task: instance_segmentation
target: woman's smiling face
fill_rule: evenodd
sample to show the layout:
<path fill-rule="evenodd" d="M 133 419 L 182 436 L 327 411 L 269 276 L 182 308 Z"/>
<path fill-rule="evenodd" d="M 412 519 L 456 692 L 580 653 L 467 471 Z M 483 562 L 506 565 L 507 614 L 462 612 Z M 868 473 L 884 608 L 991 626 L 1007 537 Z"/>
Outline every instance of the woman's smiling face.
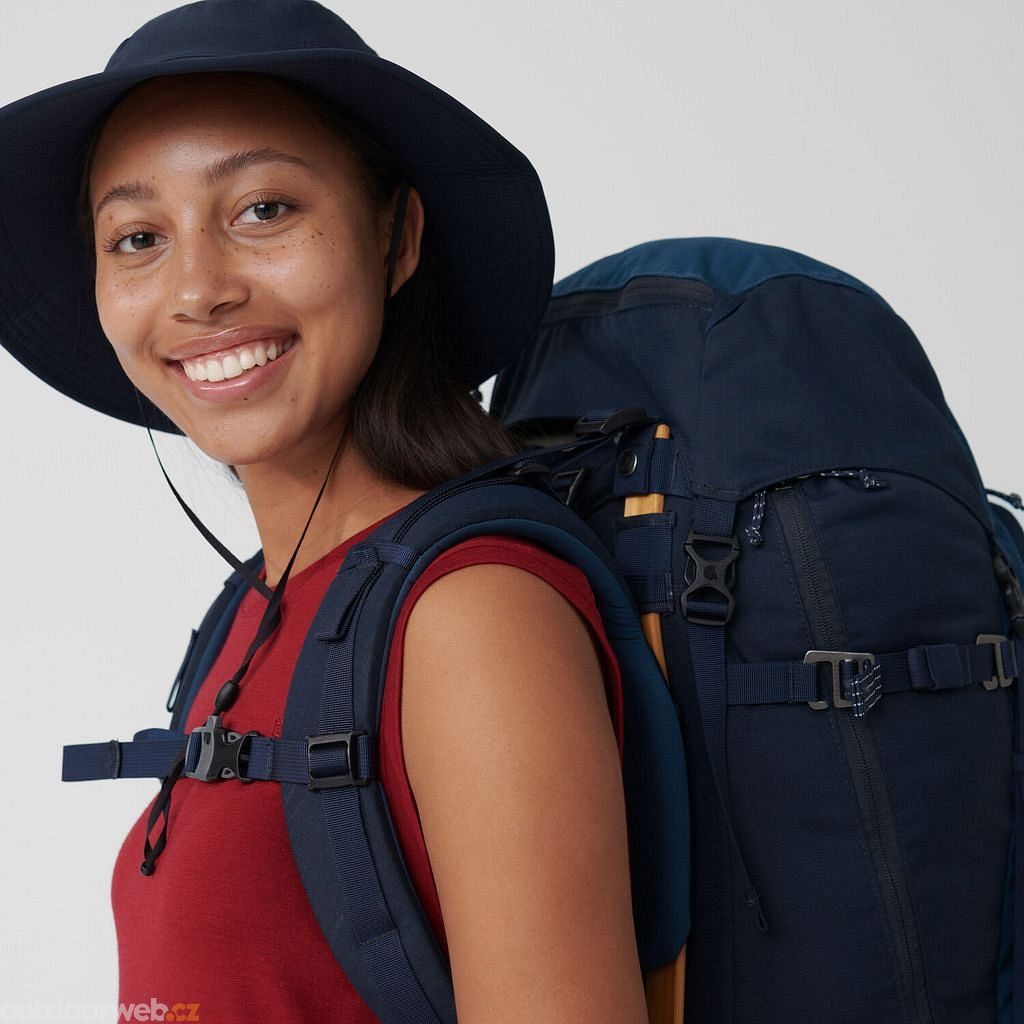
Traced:
<path fill-rule="evenodd" d="M 212 457 L 233 465 L 251 465 L 295 454 L 301 445 L 324 445 L 332 452 L 346 420 L 350 398 L 370 365 L 381 334 L 391 209 L 380 209 L 371 199 L 356 156 L 314 112 L 303 96 L 264 75 L 220 74 L 165 77 L 144 82 L 115 109 L 99 138 L 88 182 L 96 243 L 96 299 L 100 323 L 132 383 Z M 423 214 L 418 195 L 411 189 L 402 246 L 392 288 L 393 293 L 415 270 Z"/>

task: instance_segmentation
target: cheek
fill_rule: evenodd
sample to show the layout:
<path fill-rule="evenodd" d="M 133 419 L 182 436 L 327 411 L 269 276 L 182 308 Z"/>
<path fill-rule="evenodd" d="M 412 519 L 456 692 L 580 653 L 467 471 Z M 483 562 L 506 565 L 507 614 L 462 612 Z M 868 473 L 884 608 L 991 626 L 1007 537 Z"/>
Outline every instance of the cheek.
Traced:
<path fill-rule="evenodd" d="M 320 229 L 313 230 L 282 247 L 264 265 L 265 278 L 310 327 L 315 329 L 316 322 L 346 337 L 359 348 L 364 348 L 367 337 L 375 344 L 379 335 L 380 319 L 383 308 L 383 277 L 376 266 L 373 251 L 356 239 L 342 238 Z"/>
<path fill-rule="evenodd" d="M 99 321 L 104 334 L 114 350 L 123 367 L 127 370 L 138 350 L 145 333 L 147 300 L 144 290 L 101 273 L 96 278 L 95 299 Z"/>

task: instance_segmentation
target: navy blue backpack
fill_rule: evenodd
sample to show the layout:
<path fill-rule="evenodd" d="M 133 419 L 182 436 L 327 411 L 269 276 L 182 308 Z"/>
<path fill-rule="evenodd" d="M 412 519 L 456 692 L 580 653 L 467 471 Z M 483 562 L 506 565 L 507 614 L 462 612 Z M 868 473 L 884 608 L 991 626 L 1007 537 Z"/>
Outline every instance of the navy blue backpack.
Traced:
<path fill-rule="evenodd" d="M 584 409 L 636 406 L 671 426 L 671 439 L 658 439 L 646 423 L 622 431 L 616 462 L 588 466 L 569 503 L 593 526 L 625 574 L 641 612 L 660 613 L 671 689 L 681 712 L 687 751 L 693 836 L 692 923 L 687 956 L 686 1017 L 689 1024 L 863 1024 L 984 1024 L 1011 1019 L 1012 902 L 1016 693 L 1024 646 L 1024 537 L 1011 511 L 989 496 L 924 352 L 909 328 L 874 291 L 844 273 L 793 252 L 724 238 L 651 242 L 599 261 L 559 283 L 535 344 L 498 376 L 490 409 L 507 424 L 535 425 L 538 437 L 556 437 Z M 622 519 L 620 498 L 649 491 L 667 494 L 663 515 Z"/>
<path fill-rule="evenodd" d="M 171 728 L 145 730 L 132 741 L 65 747 L 64 779 L 161 776 L 185 746 L 187 771 L 212 781 L 237 775 L 280 781 L 295 859 L 321 925 L 342 967 L 383 1022 L 455 1021 L 450 977 L 402 862 L 373 764 L 386 650 L 402 599 L 421 570 L 446 546 L 479 532 L 507 532 L 541 544 L 586 571 L 622 669 L 626 701 L 625 772 L 637 945 L 646 972 L 672 963 L 685 941 L 687 1024 L 861 1024 L 1021 1024 L 1024 1006 L 1013 1007 L 1015 906 L 1014 879 L 1024 879 L 1014 828 L 1021 797 L 1015 786 L 1018 666 L 1024 657 L 1024 536 L 1011 510 L 985 488 L 933 372 L 911 330 L 876 293 L 847 274 L 787 250 L 718 238 L 652 242 L 599 261 L 559 283 L 535 342 L 496 381 L 490 410 L 531 440 L 522 451 L 424 494 L 349 552 L 305 641 L 291 684 L 282 740 L 206 728 L 180 733 L 191 699 L 216 655 L 246 585 L 235 573 L 195 634 L 170 700 Z M 669 687 L 641 631 L 640 616 L 659 617 Z M 664 494 L 662 511 L 625 516 L 626 498 Z"/>

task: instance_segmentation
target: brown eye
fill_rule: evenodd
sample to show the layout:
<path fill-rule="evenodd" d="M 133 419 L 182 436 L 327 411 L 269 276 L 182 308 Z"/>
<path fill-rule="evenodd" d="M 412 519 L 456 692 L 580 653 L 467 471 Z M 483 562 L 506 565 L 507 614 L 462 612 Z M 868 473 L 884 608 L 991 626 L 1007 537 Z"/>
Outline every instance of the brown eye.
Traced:
<path fill-rule="evenodd" d="M 246 221 L 242 223 L 264 223 L 273 221 L 279 218 L 284 210 L 291 209 L 293 205 L 277 198 L 268 196 L 258 199 L 243 210 L 243 215 L 252 210 L 256 219 Z"/>
<path fill-rule="evenodd" d="M 126 234 L 112 240 L 104 246 L 106 252 L 119 252 L 125 254 L 137 253 L 152 246 L 143 244 L 136 248 L 134 243 L 154 238 L 154 232 L 139 231 Z M 124 242 L 131 242 L 130 247 L 125 247 Z"/>
<path fill-rule="evenodd" d="M 282 205 L 275 202 L 261 202 L 252 206 L 258 218 L 262 220 L 267 219 L 271 219 L 276 211 Z M 260 211 L 268 212 L 268 216 L 264 217 Z"/>

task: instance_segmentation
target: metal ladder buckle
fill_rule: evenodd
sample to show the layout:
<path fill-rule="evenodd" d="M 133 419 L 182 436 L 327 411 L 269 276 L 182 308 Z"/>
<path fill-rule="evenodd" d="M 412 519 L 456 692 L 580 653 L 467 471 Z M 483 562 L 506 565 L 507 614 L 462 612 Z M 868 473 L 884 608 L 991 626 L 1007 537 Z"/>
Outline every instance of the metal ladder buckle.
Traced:
<path fill-rule="evenodd" d="M 874 666 L 876 662 L 875 654 L 867 652 L 833 651 L 812 650 L 807 651 L 803 660 L 805 664 L 827 663 L 831 665 L 833 706 L 837 708 L 852 708 L 855 717 L 862 717 L 877 703 L 881 696 L 881 685 L 880 678 L 870 680 L 864 691 L 857 694 L 860 699 L 851 701 L 843 698 L 840 665 L 845 662 L 854 662 L 856 666 L 856 673 L 858 677 L 870 666 Z M 830 706 L 828 700 L 808 701 L 809 706 L 815 710 L 824 710 Z"/>
<path fill-rule="evenodd" d="M 981 645 L 989 644 L 993 646 L 995 659 L 996 675 L 981 681 L 986 690 L 991 691 L 1001 687 L 1007 687 L 1011 685 L 1015 677 L 1008 674 L 1004 662 L 1002 644 L 1007 643 L 1009 639 L 1004 635 L 987 634 L 979 634 L 976 638 L 976 644 Z"/>

